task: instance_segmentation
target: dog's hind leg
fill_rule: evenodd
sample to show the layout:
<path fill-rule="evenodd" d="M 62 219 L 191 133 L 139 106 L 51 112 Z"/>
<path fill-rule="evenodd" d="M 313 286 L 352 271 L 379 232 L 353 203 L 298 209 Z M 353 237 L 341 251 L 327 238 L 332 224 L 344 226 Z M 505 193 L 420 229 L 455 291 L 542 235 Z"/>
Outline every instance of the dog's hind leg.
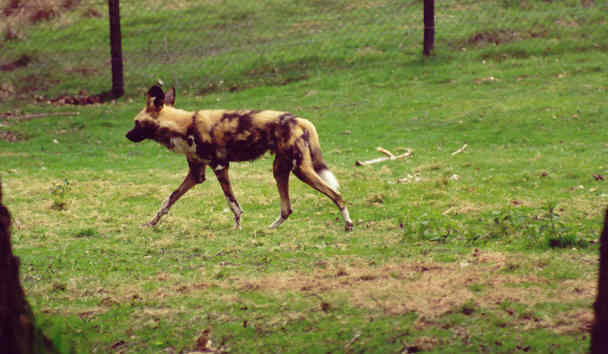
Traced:
<path fill-rule="evenodd" d="M 172 192 L 168 199 L 164 201 L 160 210 L 152 220 L 143 226 L 155 226 L 164 215 L 168 213 L 172 205 L 184 194 L 194 186 L 201 183 L 205 180 L 205 170 L 206 166 L 204 164 L 188 161 L 190 168 L 188 173 L 184 180 L 178 188 Z"/>
<path fill-rule="evenodd" d="M 226 199 L 230 208 L 234 215 L 234 219 L 235 223 L 234 228 L 237 229 L 241 229 L 240 220 L 241 216 L 243 212 L 238 202 L 235 197 L 233 192 L 231 186 L 228 173 L 228 165 L 218 165 L 213 169 L 224 193 Z"/>
<path fill-rule="evenodd" d="M 278 155 L 275 158 L 273 165 L 273 173 L 276 181 L 281 202 L 281 211 L 279 216 L 268 228 L 276 228 L 282 224 L 289 216 L 292 212 L 289 196 L 289 191 L 288 186 L 289 176 L 293 167 L 292 161 L 288 158 L 283 158 Z"/>
<path fill-rule="evenodd" d="M 297 164 L 294 169 L 294 174 L 301 180 L 315 189 L 329 197 L 339 208 L 345 223 L 345 231 L 351 231 L 353 227 L 353 223 L 351 219 L 345 202 L 342 198 L 339 192 L 330 187 L 315 171 L 311 160 L 311 156 L 308 148 L 301 145 L 301 143 L 297 142 L 297 146 L 301 153 L 302 158 L 297 161 Z"/>

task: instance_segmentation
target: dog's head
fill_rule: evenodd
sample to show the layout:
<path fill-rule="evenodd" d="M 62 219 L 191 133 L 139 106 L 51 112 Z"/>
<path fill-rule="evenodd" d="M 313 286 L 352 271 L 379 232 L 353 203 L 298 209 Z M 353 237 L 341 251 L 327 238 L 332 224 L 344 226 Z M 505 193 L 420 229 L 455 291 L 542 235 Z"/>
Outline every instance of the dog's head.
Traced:
<path fill-rule="evenodd" d="M 154 137 L 160 125 L 159 122 L 159 117 L 165 106 L 173 106 L 175 102 L 175 87 L 164 93 L 160 86 L 155 85 L 150 88 L 146 94 L 146 106 L 136 116 L 134 120 L 134 127 L 125 135 L 128 139 L 134 142 L 140 142 Z"/>

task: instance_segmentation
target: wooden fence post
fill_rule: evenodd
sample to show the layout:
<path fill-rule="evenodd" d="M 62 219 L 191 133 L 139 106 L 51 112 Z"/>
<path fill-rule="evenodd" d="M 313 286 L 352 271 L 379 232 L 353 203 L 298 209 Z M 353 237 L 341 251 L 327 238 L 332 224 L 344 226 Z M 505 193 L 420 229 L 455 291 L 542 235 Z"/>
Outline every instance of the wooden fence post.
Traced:
<path fill-rule="evenodd" d="M 113 98 L 121 97 L 124 93 L 123 63 L 120 22 L 119 0 L 108 0 L 110 27 L 111 67 L 112 65 L 112 94 Z"/>
<path fill-rule="evenodd" d="M 434 18 L 434 0 L 424 0 L 424 13 L 423 17 L 424 25 L 424 31 L 423 56 L 431 56 L 434 46 L 435 23 Z"/>

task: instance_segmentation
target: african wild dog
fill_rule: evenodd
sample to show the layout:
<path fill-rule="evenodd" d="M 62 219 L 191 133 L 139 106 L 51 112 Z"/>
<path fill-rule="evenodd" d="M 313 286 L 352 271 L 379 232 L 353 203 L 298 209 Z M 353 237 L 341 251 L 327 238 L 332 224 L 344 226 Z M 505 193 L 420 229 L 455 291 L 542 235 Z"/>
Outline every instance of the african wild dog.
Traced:
<path fill-rule="evenodd" d="M 281 225 L 292 212 L 288 188 L 289 175 L 292 171 L 298 178 L 320 192 L 328 196 L 339 208 L 345 223 L 345 230 L 350 231 L 353 227 L 346 204 L 338 191 L 338 182 L 322 159 L 318 135 L 312 123 L 305 119 L 296 117 L 289 113 L 265 110 L 203 110 L 191 112 L 175 108 L 175 88 L 165 92 L 156 84 L 148 90 L 146 106 L 135 118 L 135 126 L 125 136 L 130 140 L 137 143 L 149 138 L 175 152 L 185 154 L 189 165 L 189 172 L 182 183 L 163 204 L 159 212 L 147 225 L 153 227 L 178 199 L 191 188 L 205 180 L 205 170 L 208 164 L 215 173 L 234 216 L 235 228 L 240 228 L 240 217 L 243 212 L 233 193 L 228 176 L 229 163 L 234 162 L 255 160 L 267 151 L 276 154 L 273 165 L 273 171 L 281 201 L 281 211 L 279 216 L 269 227 L 275 228 Z"/>

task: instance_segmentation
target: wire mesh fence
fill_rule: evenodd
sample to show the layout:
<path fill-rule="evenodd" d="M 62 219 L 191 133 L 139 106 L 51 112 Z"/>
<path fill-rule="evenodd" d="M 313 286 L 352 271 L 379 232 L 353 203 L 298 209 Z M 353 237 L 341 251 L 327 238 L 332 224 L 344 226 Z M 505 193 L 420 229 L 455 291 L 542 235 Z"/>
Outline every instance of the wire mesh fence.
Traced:
<path fill-rule="evenodd" d="M 282 85 L 340 70 L 378 65 L 401 66 L 421 59 L 424 26 L 422 1 L 354 0 L 278 0 L 262 1 L 222 0 L 124 1 L 120 1 L 125 88 L 127 95 L 139 94 L 159 77 L 192 94 L 205 94 L 218 91 L 237 91 L 264 85 Z M 111 64 L 109 40 L 108 2 L 104 0 L 5 0 L 0 2 L 5 20 L 1 25 L 0 62 L 5 77 L 0 96 L 45 96 L 82 91 L 101 92 L 111 87 Z M 498 45 L 526 40 L 541 51 L 549 47 L 551 38 L 559 37 L 584 21 L 596 21 L 606 6 L 589 1 L 565 1 L 558 4 L 541 0 L 452 1 L 446 0 L 436 4 L 437 46 L 442 53 L 467 50 L 472 47 L 489 47 L 488 52 Z M 589 42 L 600 41 L 599 35 L 591 32 Z M 589 8 L 596 9 L 589 19 Z M 30 71 L 16 70 L 28 66 Z M 545 15 L 551 6 L 551 15 Z"/>
<path fill-rule="evenodd" d="M 156 31 L 140 49 L 133 48 L 125 37 L 125 56 L 129 74 L 137 76 L 137 80 L 151 81 L 158 75 L 168 78 L 177 85 L 201 93 L 223 90 L 236 91 L 259 85 L 281 85 L 304 79 L 328 70 L 340 70 L 363 62 L 360 58 L 367 57 L 370 65 L 374 56 L 386 55 L 386 49 L 401 54 L 410 33 L 421 32 L 422 26 L 419 13 L 408 10 L 408 3 L 385 3 L 377 5 L 376 11 L 369 11 L 369 4 L 353 2 L 293 1 L 280 0 L 261 2 L 226 1 L 220 6 L 215 4 L 198 6 L 187 10 L 174 10 L 178 16 L 152 28 L 140 28 L 133 36 L 147 36 L 150 30 Z M 133 70 L 142 59 L 154 62 L 154 71 Z M 124 7 L 125 31 L 129 33 L 129 13 L 138 9 L 131 7 Z M 163 9 L 150 10 L 160 18 L 164 18 Z M 414 17 L 409 19 L 404 23 L 404 15 Z"/>

